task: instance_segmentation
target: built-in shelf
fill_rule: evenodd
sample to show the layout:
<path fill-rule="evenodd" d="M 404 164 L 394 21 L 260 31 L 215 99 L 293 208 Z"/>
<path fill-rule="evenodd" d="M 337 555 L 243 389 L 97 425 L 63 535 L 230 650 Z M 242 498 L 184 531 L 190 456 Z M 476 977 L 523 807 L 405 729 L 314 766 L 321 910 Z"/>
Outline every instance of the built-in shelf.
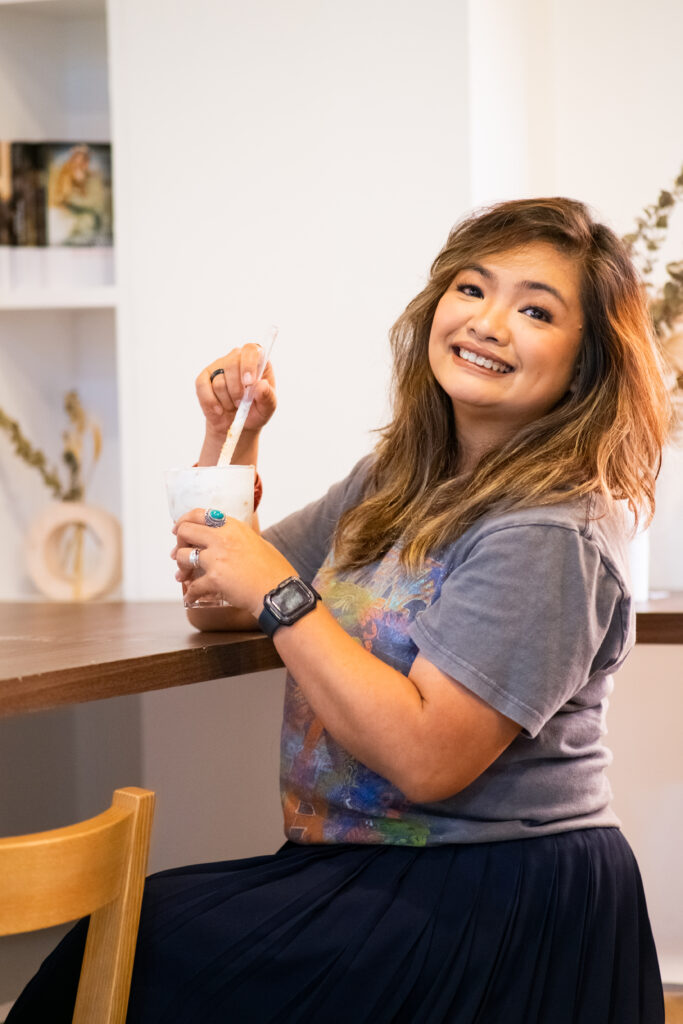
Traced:
<path fill-rule="evenodd" d="M 76 309 L 115 308 L 117 301 L 117 288 L 112 285 L 63 288 L 28 288 L 0 291 L 0 311 L 23 310 Z"/>
<path fill-rule="evenodd" d="M 116 297 L 113 247 L 21 246 L 1 246 L 0 251 L 0 309 L 13 310 L 113 307 L 116 303 Z"/>
<path fill-rule="evenodd" d="M 47 15 L 51 17 L 66 17 L 70 18 L 98 14 L 105 10 L 105 0 L 0 0 L 0 6 L 26 11 L 38 15 Z"/>

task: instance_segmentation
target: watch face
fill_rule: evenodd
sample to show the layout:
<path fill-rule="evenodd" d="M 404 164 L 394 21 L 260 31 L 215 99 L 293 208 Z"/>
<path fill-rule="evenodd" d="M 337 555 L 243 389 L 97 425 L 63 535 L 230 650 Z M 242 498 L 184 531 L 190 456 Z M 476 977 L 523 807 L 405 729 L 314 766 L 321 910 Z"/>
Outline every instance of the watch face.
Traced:
<path fill-rule="evenodd" d="M 270 594 L 269 603 L 272 610 L 279 619 L 285 623 L 295 621 L 300 613 L 311 608 L 315 600 L 301 580 L 294 578 L 285 583 L 274 593 Z"/>

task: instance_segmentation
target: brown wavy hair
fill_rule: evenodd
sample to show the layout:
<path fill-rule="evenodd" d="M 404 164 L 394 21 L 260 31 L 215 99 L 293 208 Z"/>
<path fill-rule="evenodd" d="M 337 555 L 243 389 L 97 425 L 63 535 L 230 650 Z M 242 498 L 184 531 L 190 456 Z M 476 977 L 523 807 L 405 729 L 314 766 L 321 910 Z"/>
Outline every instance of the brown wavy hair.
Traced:
<path fill-rule="evenodd" d="M 636 521 L 652 518 L 662 449 L 672 425 L 671 401 L 665 385 L 661 349 L 652 327 L 645 292 L 623 242 L 608 227 L 594 221 L 585 205 L 565 197 L 507 201 L 474 213 L 455 226 L 432 265 L 427 285 L 398 319 L 389 333 L 394 358 L 393 421 L 381 431 L 363 501 L 342 515 L 335 534 L 335 560 L 338 568 L 357 568 L 377 560 L 400 540 L 402 565 L 409 571 L 418 571 L 428 555 L 451 543 L 488 512 L 556 504 L 598 491 L 608 500 L 625 499 Z M 451 400 L 433 376 L 428 359 L 429 337 L 436 306 L 460 269 L 477 260 L 535 242 L 547 242 L 579 262 L 584 323 L 574 386 L 547 414 L 520 429 L 503 444 L 485 453 L 471 472 L 458 471 L 459 448 Z"/>

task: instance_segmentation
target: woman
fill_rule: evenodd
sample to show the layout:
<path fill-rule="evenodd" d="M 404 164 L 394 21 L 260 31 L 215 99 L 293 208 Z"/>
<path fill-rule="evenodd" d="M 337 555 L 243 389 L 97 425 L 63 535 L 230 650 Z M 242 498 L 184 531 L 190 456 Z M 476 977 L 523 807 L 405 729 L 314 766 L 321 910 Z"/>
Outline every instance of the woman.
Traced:
<path fill-rule="evenodd" d="M 656 1024 L 663 1021 L 661 983 L 638 869 L 609 804 L 603 718 L 611 677 L 633 644 L 634 630 L 626 567 L 628 513 L 654 509 L 654 485 L 670 413 L 642 289 L 621 242 L 580 204 L 563 198 L 501 203 L 458 224 L 433 264 L 429 282 L 394 326 L 395 414 L 375 450 L 325 496 L 264 534 L 231 519 L 215 530 L 198 509 L 176 523 L 178 576 L 191 600 L 218 589 L 233 607 L 190 611 L 200 629 L 264 625 L 288 669 L 282 744 L 282 788 L 287 844 L 274 856 L 166 871 L 147 882 L 128 1021 L 297 1021 L 549 1024 Z M 207 367 L 196 384 L 208 426 L 200 463 L 215 462 L 237 402 L 255 369 L 258 351 L 250 345 Z M 258 435 L 276 406 L 270 368 L 258 389 L 236 461 L 255 462 Z M 49 990 L 51 1012 L 74 996 L 73 969 L 68 983 L 34 981 L 25 995 L 26 1012 Z M 42 970 L 63 980 L 83 938 L 76 935 Z"/>

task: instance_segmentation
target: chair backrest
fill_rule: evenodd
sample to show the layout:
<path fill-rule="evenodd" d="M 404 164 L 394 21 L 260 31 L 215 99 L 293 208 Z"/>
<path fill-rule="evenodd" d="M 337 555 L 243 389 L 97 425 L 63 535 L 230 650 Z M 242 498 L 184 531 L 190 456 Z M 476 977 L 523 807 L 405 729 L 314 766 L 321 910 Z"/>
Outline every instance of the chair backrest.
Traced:
<path fill-rule="evenodd" d="M 151 791 L 132 787 L 115 790 L 110 808 L 92 819 L 59 829 L 22 836 L 0 839 L 0 935 L 9 935 L 67 922 L 89 914 L 90 920 L 73 1024 L 124 1024 L 128 1000 L 153 817 L 155 794 Z"/>

